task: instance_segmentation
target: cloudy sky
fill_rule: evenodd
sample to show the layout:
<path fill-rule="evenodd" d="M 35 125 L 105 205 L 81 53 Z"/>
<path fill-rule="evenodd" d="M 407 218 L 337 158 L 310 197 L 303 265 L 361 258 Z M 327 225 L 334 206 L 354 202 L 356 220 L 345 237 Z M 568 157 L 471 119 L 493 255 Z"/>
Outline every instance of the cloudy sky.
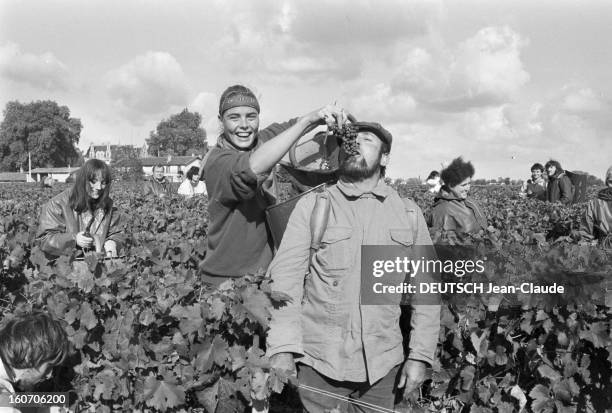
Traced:
<path fill-rule="evenodd" d="M 392 132 L 394 139 L 390 177 L 424 176 L 460 154 L 474 163 L 477 177 L 527 177 L 532 163 L 556 159 L 567 169 L 586 170 L 600 177 L 612 162 L 612 49 L 608 42 L 612 34 L 612 2 L 604 0 L 447 1 L 333 0 L 325 1 L 273 0 L 159 1 L 1 0 L 0 5 L 0 102 L 51 99 L 70 108 L 72 116 L 82 119 L 81 149 L 92 143 L 142 144 L 159 121 L 187 107 L 202 114 L 211 144 L 215 142 L 218 129 L 216 114 L 219 95 L 228 86 L 239 82 L 252 88 L 260 98 L 262 125 L 301 115 L 336 100 L 359 119 L 379 121 Z"/>

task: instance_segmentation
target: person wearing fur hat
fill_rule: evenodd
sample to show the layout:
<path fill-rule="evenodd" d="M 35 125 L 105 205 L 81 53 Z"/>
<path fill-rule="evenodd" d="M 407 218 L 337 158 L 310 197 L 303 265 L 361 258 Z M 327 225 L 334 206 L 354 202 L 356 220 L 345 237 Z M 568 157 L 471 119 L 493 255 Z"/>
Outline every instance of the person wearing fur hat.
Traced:
<path fill-rule="evenodd" d="M 471 180 L 475 172 L 473 165 L 460 157 L 453 160 L 450 165 L 441 172 L 441 178 L 444 183 L 439 192 L 434 200 L 434 204 L 432 210 L 432 229 L 437 230 L 453 231 L 456 233 L 476 233 L 487 228 L 487 220 L 481 208 L 472 200 L 467 197 L 470 189 Z"/>
<path fill-rule="evenodd" d="M 549 160 L 545 166 L 548 177 L 547 194 L 546 200 L 549 202 L 559 202 L 565 205 L 571 204 L 573 199 L 573 186 L 569 177 L 568 177 L 558 161 L 554 160 Z"/>
<path fill-rule="evenodd" d="M 583 239 L 588 240 L 598 240 L 601 242 L 612 237 L 612 166 L 609 167 L 606 173 L 605 179 L 606 187 L 598 192 L 595 198 L 589 202 L 581 221 L 580 230 Z"/>
<path fill-rule="evenodd" d="M 265 209 L 271 200 L 265 190 L 267 183 L 271 183 L 270 173 L 274 167 L 304 132 L 319 125 L 341 125 L 347 121 L 344 110 L 334 104 L 313 111 L 301 117 L 282 124 L 276 123 L 260 131 L 259 126 L 260 105 L 254 93 L 246 86 L 234 85 L 225 90 L 220 99 L 218 117 L 223 130 L 210 152 L 203 167 L 209 202 L 208 206 L 209 220 L 206 257 L 200 266 L 203 280 L 216 286 L 229 278 L 264 272 L 272 259 L 273 244 L 265 221 Z"/>

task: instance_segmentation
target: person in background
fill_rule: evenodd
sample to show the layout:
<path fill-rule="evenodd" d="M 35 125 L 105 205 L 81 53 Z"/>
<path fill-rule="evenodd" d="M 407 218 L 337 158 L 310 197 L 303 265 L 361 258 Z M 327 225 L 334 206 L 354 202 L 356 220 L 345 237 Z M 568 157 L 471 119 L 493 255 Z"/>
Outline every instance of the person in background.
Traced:
<path fill-rule="evenodd" d="M 144 188 L 144 195 L 147 196 L 151 194 L 155 196 L 163 198 L 171 193 L 172 189 L 171 184 L 168 179 L 164 175 L 164 167 L 160 164 L 156 164 L 153 168 L 153 175 L 151 179 L 145 183 Z"/>
<path fill-rule="evenodd" d="M 45 253 L 56 256 L 63 255 L 70 255 L 77 249 L 77 253 L 88 250 L 94 250 L 98 252 L 104 252 L 111 257 L 118 256 L 117 252 L 123 243 L 123 229 L 120 223 L 121 214 L 113 206 L 113 202 L 110 197 L 111 173 L 106 163 L 97 159 L 91 159 L 84 164 L 77 173 L 74 185 L 51 199 L 42 206 L 36 240 Z"/>
<path fill-rule="evenodd" d="M 265 219 L 265 209 L 272 201 L 266 189 L 272 181 L 271 171 L 297 140 L 308 130 L 322 124 L 345 124 L 346 116 L 339 106 L 330 105 L 283 124 L 273 124 L 260 131 L 259 126 L 260 105 L 252 91 L 243 85 L 235 85 L 226 89 L 220 98 L 218 118 L 222 126 L 222 134 L 218 137 L 216 146 L 209 150 L 204 167 L 204 173 L 209 199 L 208 209 L 209 221 L 206 256 L 200 267 L 203 279 L 209 284 L 218 285 L 226 279 L 264 272 L 272 259 L 273 244 Z"/>
<path fill-rule="evenodd" d="M 186 172 L 186 178 L 181 184 L 178 189 L 178 194 L 183 195 L 188 199 L 196 195 L 206 195 L 207 193 L 206 187 L 205 183 L 199 180 L 199 167 L 193 166 Z"/>
<path fill-rule="evenodd" d="M 45 176 L 41 181 L 42 187 L 45 188 L 52 188 L 54 184 L 54 181 L 52 177 L 48 176 Z"/>
<path fill-rule="evenodd" d="M 544 167 L 539 163 L 535 163 L 531 168 L 531 178 L 524 182 L 521 188 L 520 193 L 520 197 L 525 198 L 531 198 L 540 200 L 545 201 L 547 194 L 546 190 L 547 186 L 546 180 L 544 178 Z"/>
<path fill-rule="evenodd" d="M 69 344 L 67 336 L 60 323 L 44 313 L 32 313 L 32 314 L 8 317 L 2 321 L 0 328 L 0 412 L 14 412 L 18 410 L 5 407 L 10 405 L 10 395 L 18 391 L 32 391 L 37 384 L 51 378 L 54 367 L 62 364 L 69 354 Z"/>
<path fill-rule="evenodd" d="M 267 353 L 274 368 L 297 373 L 301 402 L 308 412 L 338 411 L 347 411 L 347 403 L 321 393 L 333 394 L 349 400 L 349 411 L 392 411 L 396 395 L 402 387 L 406 396 L 418 388 L 425 378 L 426 367 L 433 362 L 437 347 L 440 325 L 440 304 L 422 305 L 412 304 L 408 350 L 405 355 L 400 324 L 400 303 L 380 305 L 363 305 L 360 287 L 362 245 L 399 246 L 403 245 L 428 246 L 432 244 L 422 212 L 413 200 L 401 200 L 398 193 L 383 181 L 393 136 L 378 123 L 356 122 L 358 153 L 341 157 L 338 183 L 328 188 L 330 210 L 322 239 L 324 245 L 311 256 L 312 220 L 318 194 L 311 192 L 299 200 L 289 219 L 281 244 L 268 270 L 273 289 L 291 297 L 286 305 L 273 310 L 267 337 Z M 356 409 L 354 402 L 370 403 L 372 409 Z"/>
<path fill-rule="evenodd" d="M 604 241 L 612 239 L 612 166 L 606 171 L 605 180 L 606 188 L 600 190 L 595 197 L 588 204 L 581 221 L 580 230 L 579 230 L 584 240 L 597 240 L 603 243 L 608 247 L 612 247 L 612 241 Z"/>
<path fill-rule="evenodd" d="M 432 225 L 432 229 L 438 231 L 442 230 L 447 231 L 452 231 L 456 233 L 476 233 L 487 228 L 487 220 L 480 206 L 474 201 L 468 198 L 470 188 L 471 180 L 475 172 L 473 165 L 460 157 L 453 160 L 450 165 L 441 172 L 441 178 L 444 183 L 435 199 L 431 213 Z"/>
<path fill-rule="evenodd" d="M 545 167 L 548 177 L 548 181 L 546 199 L 550 203 L 559 202 L 565 205 L 571 204 L 573 199 L 573 187 L 571 181 L 557 160 L 551 160 L 546 163 Z"/>
<path fill-rule="evenodd" d="M 428 192 L 433 193 L 438 193 L 442 185 L 441 181 L 440 174 L 439 172 L 434 170 L 435 171 L 431 171 L 431 172 L 427 178 L 426 183 L 429 187 Z"/>

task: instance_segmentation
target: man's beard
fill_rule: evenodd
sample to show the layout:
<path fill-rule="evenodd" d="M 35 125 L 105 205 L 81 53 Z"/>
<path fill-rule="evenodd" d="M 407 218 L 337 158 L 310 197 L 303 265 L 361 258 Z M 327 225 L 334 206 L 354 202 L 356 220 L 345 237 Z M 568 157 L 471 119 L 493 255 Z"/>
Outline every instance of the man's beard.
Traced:
<path fill-rule="evenodd" d="M 348 156 L 342 160 L 339 169 L 340 176 L 354 180 L 362 180 L 370 178 L 380 172 L 380 161 L 382 157 L 382 153 L 380 153 L 377 160 L 369 167 L 363 157 L 359 159 L 355 156 Z"/>

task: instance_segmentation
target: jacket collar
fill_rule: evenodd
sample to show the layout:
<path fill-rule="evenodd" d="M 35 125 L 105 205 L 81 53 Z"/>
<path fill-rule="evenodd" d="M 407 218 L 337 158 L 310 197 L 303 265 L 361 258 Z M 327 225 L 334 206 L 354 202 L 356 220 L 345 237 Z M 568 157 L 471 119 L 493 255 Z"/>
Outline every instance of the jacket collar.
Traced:
<path fill-rule="evenodd" d="M 13 387 L 12 384 L 13 379 L 9 373 L 9 369 L 4 364 L 4 362 L 0 356 L 0 386 L 6 388 L 9 392 L 13 393 L 15 392 Z"/>
<path fill-rule="evenodd" d="M 454 200 L 459 201 L 464 201 L 464 199 L 455 196 L 446 186 L 442 186 L 442 187 L 438 193 L 435 197 L 434 202 L 436 202 L 439 200 L 446 200 L 450 201 Z"/>
<path fill-rule="evenodd" d="M 362 196 L 367 193 L 370 193 L 374 195 L 379 198 L 385 199 L 391 192 L 392 190 L 384 181 L 381 177 L 376 186 L 370 191 L 364 191 L 356 187 L 353 183 L 349 182 L 339 179 L 337 185 L 338 189 L 347 197 L 351 197 L 358 198 Z"/>
<path fill-rule="evenodd" d="M 597 197 L 598 198 L 605 201 L 612 202 L 612 188 L 608 187 L 603 189 L 598 192 Z"/>

